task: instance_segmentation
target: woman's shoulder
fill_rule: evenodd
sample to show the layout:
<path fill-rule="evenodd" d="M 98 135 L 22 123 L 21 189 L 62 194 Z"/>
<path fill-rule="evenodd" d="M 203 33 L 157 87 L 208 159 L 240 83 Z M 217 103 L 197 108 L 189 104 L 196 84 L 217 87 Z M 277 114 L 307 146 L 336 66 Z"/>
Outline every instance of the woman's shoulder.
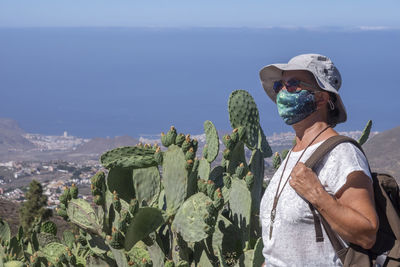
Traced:
<path fill-rule="evenodd" d="M 321 168 L 337 169 L 338 172 L 344 172 L 354 170 L 363 170 L 368 176 L 372 176 L 369 173 L 368 161 L 363 152 L 355 145 L 349 142 L 345 142 L 338 145 L 333 149 L 325 156 L 321 162 Z"/>

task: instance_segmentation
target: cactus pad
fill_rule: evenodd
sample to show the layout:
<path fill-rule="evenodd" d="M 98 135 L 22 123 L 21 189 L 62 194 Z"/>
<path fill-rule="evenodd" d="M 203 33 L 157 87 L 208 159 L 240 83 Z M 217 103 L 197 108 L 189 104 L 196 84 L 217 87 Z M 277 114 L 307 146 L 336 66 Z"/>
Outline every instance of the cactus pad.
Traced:
<path fill-rule="evenodd" d="M 74 223 L 85 229 L 90 230 L 93 232 L 97 233 L 101 228 L 99 221 L 95 212 L 91 206 L 88 202 L 82 199 L 72 199 L 69 203 L 67 211 L 69 219 Z"/>
<path fill-rule="evenodd" d="M 201 159 L 199 164 L 198 173 L 198 177 L 200 177 L 202 179 L 207 181 L 209 177 L 210 171 L 210 163 L 205 159 Z"/>
<path fill-rule="evenodd" d="M 151 167 L 147 168 L 133 169 L 133 176 L 132 174 L 134 188 L 136 193 L 136 197 L 140 205 L 145 201 L 147 206 L 151 206 L 157 202 L 160 191 L 161 182 L 160 177 L 159 171 L 157 167 Z"/>
<path fill-rule="evenodd" d="M 128 168 L 116 167 L 110 169 L 107 179 L 107 183 L 108 189 L 111 192 L 117 191 L 118 197 L 124 200 L 129 203 L 131 199 L 135 197 L 135 193 L 132 176 L 132 170 Z"/>
<path fill-rule="evenodd" d="M 235 253 L 239 255 L 243 249 L 241 237 L 239 228 L 233 224 L 226 218 L 222 215 L 218 215 L 217 222 L 215 227 L 215 231 L 212 238 L 212 246 L 215 251 L 221 250 L 222 254 L 231 253 Z"/>
<path fill-rule="evenodd" d="M 260 143 L 258 147 L 261 151 L 263 155 L 264 158 L 273 156 L 272 155 L 272 150 L 267 140 L 262 128 L 261 129 L 261 125 L 259 128 L 259 141 Z"/>
<path fill-rule="evenodd" d="M 144 207 L 139 209 L 139 210 L 133 218 L 128 228 L 125 238 L 125 242 L 124 246 L 126 250 L 130 250 L 136 243 L 144 238 L 154 231 L 163 224 L 166 222 L 167 217 L 163 211 L 156 208 L 148 207 Z"/>
<path fill-rule="evenodd" d="M 9 242 L 11 237 L 11 231 L 9 226 L 8 223 L 0 218 L 0 244 L 4 243 L 5 242 Z"/>
<path fill-rule="evenodd" d="M 247 91 L 243 90 L 236 90 L 231 93 L 228 103 L 229 117 L 232 128 L 238 128 L 241 126 L 245 127 L 246 133 L 246 139 L 245 143 L 250 149 L 254 149 L 258 145 L 259 123 L 259 113 L 255 102 L 253 98 Z"/>
<path fill-rule="evenodd" d="M 168 149 L 164 154 L 163 167 L 163 177 L 162 181 L 164 188 L 166 198 L 167 206 L 167 213 L 171 215 L 175 213 L 180 206 L 184 201 L 186 197 L 187 193 L 188 179 L 188 172 L 186 169 L 186 164 L 185 155 L 179 147 L 175 145 L 171 145 Z"/>
<path fill-rule="evenodd" d="M 132 147 L 128 146 L 126 147 L 122 147 L 111 150 L 105 153 L 100 157 L 100 161 L 103 166 L 108 169 L 115 167 L 130 168 L 140 168 L 153 166 L 157 166 L 157 162 L 155 161 L 154 154 L 154 150 L 150 147 L 136 146 Z"/>
<path fill-rule="evenodd" d="M 372 125 L 372 121 L 370 120 L 369 120 L 366 125 L 358 141 L 359 144 L 362 145 L 368 140 L 370 133 Z"/>
<path fill-rule="evenodd" d="M 206 157 L 207 161 L 211 163 L 213 161 L 214 161 L 218 154 L 219 150 L 219 139 L 217 131 L 213 123 L 212 122 L 208 120 L 204 122 L 204 129 L 206 137 L 207 149 L 207 153 Z"/>
<path fill-rule="evenodd" d="M 229 201 L 230 205 L 230 208 L 232 212 L 231 217 L 232 215 L 231 221 L 233 221 L 236 226 L 240 229 L 241 233 L 241 240 L 246 241 L 244 240 L 249 240 L 250 228 L 250 223 L 252 203 L 252 195 L 248 189 L 245 181 L 233 178 L 232 181 L 232 185 L 230 193 L 230 197 Z M 242 247 L 245 247 L 245 244 L 242 244 Z"/>
<path fill-rule="evenodd" d="M 254 211 L 258 211 L 260 206 L 260 201 L 262 196 L 261 193 L 264 176 L 264 158 L 260 150 L 254 150 L 251 157 L 250 162 L 250 170 L 254 176 L 254 181 L 252 186 L 251 187 L 251 192 L 253 209 Z"/>
<path fill-rule="evenodd" d="M 41 232 L 43 232 L 55 235 L 57 234 L 57 226 L 54 222 L 50 221 L 47 221 L 41 224 Z"/>
<path fill-rule="evenodd" d="M 60 243 L 54 242 L 47 244 L 46 246 L 41 249 L 41 251 L 48 261 L 49 261 L 54 264 L 55 264 L 57 259 L 62 255 L 64 254 L 67 248 L 66 246 Z"/>
<path fill-rule="evenodd" d="M 208 225 L 206 221 L 209 217 L 214 215 L 209 213 L 207 205 L 212 205 L 212 200 L 203 193 L 197 193 L 186 200 L 182 206 L 178 211 L 172 224 L 173 229 L 180 233 L 183 238 L 186 242 L 198 242 L 208 237 L 212 226 Z"/>

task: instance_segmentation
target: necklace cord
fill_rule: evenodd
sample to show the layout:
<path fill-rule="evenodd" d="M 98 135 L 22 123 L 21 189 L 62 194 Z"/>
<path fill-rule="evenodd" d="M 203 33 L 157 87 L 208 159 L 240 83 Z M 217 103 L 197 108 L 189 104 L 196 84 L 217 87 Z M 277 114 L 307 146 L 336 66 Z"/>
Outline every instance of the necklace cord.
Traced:
<path fill-rule="evenodd" d="M 286 158 L 286 160 L 281 174 L 276 192 L 274 198 L 271 214 L 275 217 L 275 215 L 276 210 L 279 199 L 290 177 L 290 173 L 288 176 L 280 191 L 280 185 L 282 181 L 283 176 L 292 151 L 296 145 L 296 143 L 289 152 Z M 296 166 L 299 161 L 306 151 L 317 138 L 331 126 L 329 125 L 326 127 L 315 136 L 302 152 L 301 154 L 297 160 L 294 166 Z M 271 215 L 270 233 L 270 237 L 271 239 L 272 229 L 272 225 L 273 223 L 275 218 L 272 218 L 272 216 Z"/>

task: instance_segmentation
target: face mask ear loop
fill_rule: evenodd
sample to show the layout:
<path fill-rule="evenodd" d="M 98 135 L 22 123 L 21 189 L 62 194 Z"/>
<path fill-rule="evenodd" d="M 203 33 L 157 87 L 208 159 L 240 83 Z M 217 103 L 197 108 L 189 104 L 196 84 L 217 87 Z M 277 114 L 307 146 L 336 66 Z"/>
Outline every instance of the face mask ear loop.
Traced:
<path fill-rule="evenodd" d="M 328 102 L 331 110 L 334 110 L 335 108 L 335 107 L 332 101 L 329 99 Z"/>

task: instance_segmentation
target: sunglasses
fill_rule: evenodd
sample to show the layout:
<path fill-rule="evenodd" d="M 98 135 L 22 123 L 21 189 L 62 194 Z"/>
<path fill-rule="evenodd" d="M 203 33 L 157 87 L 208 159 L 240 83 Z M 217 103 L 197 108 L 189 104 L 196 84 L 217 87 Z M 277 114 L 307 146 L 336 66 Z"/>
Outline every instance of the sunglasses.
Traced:
<path fill-rule="evenodd" d="M 285 85 L 285 87 L 287 90 L 292 92 L 295 91 L 299 88 L 301 89 L 302 86 L 305 86 L 310 87 L 315 89 L 319 89 L 319 88 L 311 84 L 295 79 L 291 79 L 288 81 L 282 81 L 284 80 L 275 81 L 273 85 L 273 89 L 277 94 Z"/>

